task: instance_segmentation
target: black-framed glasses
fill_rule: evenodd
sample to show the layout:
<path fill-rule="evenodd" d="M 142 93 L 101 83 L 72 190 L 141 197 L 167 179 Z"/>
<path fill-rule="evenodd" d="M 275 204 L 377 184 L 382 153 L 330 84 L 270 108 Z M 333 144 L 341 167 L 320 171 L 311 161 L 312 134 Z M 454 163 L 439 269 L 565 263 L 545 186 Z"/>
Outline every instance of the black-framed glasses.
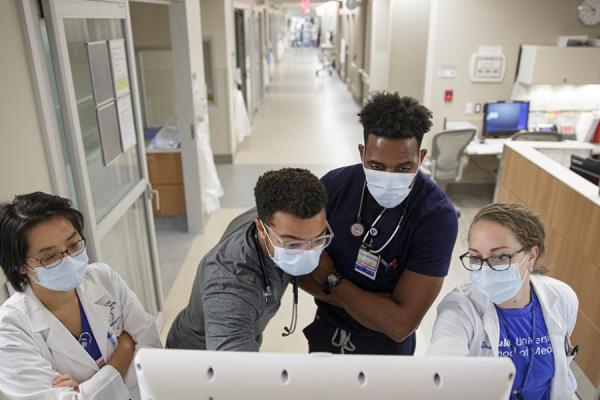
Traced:
<path fill-rule="evenodd" d="M 527 249 L 523 248 L 511 254 L 495 254 L 485 258 L 470 255 L 468 251 L 459 257 L 464 268 L 470 271 L 477 271 L 482 269 L 484 262 L 493 270 L 498 271 L 503 271 L 509 269 L 512 264 L 512 258 Z"/>
<path fill-rule="evenodd" d="M 85 239 L 82 238 L 76 242 L 68 247 L 65 251 L 56 253 L 52 255 L 46 257 L 38 258 L 29 257 L 27 258 L 36 261 L 43 267 L 47 269 L 55 268 L 61 263 L 63 259 L 65 254 L 72 257 L 80 255 L 84 251 L 86 247 Z"/>

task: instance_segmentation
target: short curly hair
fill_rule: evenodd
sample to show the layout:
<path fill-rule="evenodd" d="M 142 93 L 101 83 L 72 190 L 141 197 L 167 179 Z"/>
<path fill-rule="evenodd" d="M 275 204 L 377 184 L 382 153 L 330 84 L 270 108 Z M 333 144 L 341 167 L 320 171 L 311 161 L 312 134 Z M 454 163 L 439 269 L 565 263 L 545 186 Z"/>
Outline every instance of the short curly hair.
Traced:
<path fill-rule="evenodd" d="M 324 209 L 327 203 L 327 196 L 324 187 L 318 178 L 306 169 L 294 168 L 285 168 L 278 170 L 271 170 L 260 176 L 254 189 L 255 198 L 258 217 L 267 223 L 271 223 L 273 215 L 278 212 L 283 212 L 302 219 L 312 218 Z"/>
<path fill-rule="evenodd" d="M 70 222 L 78 233 L 83 237 L 84 221 L 83 215 L 77 210 L 73 208 L 70 200 L 54 195 L 41 192 L 36 192 L 28 194 L 17 195 L 12 202 L 0 203 L 0 266 L 14 289 L 20 292 L 24 290 L 29 282 L 27 276 L 20 272 L 21 267 L 25 265 L 29 250 L 28 233 L 34 227 L 53 218 L 60 217 Z"/>
<path fill-rule="evenodd" d="M 545 253 L 545 239 L 546 235 L 543 223 L 539 217 L 530 209 L 520 204 L 514 203 L 492 203 L 481 208 L 477 213 L 473 220 L 469 229 L 469 233 L 474 224 L 482 220 L 498 223 L 511 231 L 517 240 L 525 250 L 529 251 L 536 246 L 539 248 L 539 254 L 536 260 L 536 270 L 533 272 L 543 273 L 547 272 L 546 267 L 539 265 L 538 261 Z"/>
<path fill-rule="evenodd" d="M 432 124 L 431 120 L 432 114 L 430 110 L 411 97 L 402 97 L 396 92 L 392 93 L 384 92 L 374 92 L 370 97 L 368 101 L 359 114 L 359 120 L 363 127 L 365 145 L 366 145 L 369 133 L 380 137 L 385 137 L 395 139 L 403 139 L 416 138 L 419 146 L 421 145 L 423 136 L 431 129 Z"/>

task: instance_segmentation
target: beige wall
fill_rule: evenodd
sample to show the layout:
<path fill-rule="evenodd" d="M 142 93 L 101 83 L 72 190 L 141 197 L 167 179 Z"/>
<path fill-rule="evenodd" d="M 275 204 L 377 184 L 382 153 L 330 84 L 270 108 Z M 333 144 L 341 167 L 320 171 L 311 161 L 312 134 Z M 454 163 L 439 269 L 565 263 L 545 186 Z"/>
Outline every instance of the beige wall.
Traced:
<path fill-rule="evenodd" d="M 26 51 L 26 39 L 22 31 L 20 13 L 18 9 L 18 0 L 2 0 L 0 4 L 0 37 L 4 38 L 0 43 L 0 72 L 0 88 L 0 118 L 2 125 L 0 132 L 0 201 L 11 200 L 15 195 L 35 191 L 53 192 L 51 181 L 48 169 L 34 95 L 34 90 L 30 81 L 29 64 Z M 4 301 L 6 294 L 4 288 L 5 278 L 0 271 L 0 304 Z"/>
<path fill-rule="evenodd" d="M 380 91 L 389 89 L 390 51 L 393 45 L 391 41 L 391 30 L 392 20 L 390 19 L 391 5 L 391 0 L 376 0 L 368 3 L 367 23 L 363 30 L 368 30 L 366 45 L 368 48 L 368 62 L 364 65 L 369 75 L 369 91 Z M 358 28 L 357 33 L 361 30 Z"/>
<path fill-rule="evenodd" d="M 430 81 L 425 96 L 425 102 L 434 112 L 434 126 L 431 132 L 436 132 L 442 129 L 444 118 L 459 120 L 468 120 L 481 124 L 482 114 L 464 114 L 465 102 L 483 102 L 509 98 L 511 93 L 516 70 L 519 47 L 522 43 L 555 45 L 558 35 L 588 34 L 596 36 L 600 34 L 600 27 L 586 28 L 577 20 L 577 7 L 581 0 L 505 0 L 501 2 L 494 0 L 433 0 L 432 7 L 433 12 L 430 29 L 431 60 L 429 58 L 426 79 Z M 501 45 L 507 61 L 506 75 L 503 82 L 498 84 L 470 82 L 468 69 L 471 55 L 476 52 L 480 45 Z M 442 79 L 437 77 L 437 69 L 442 64 L 451 64 L 456 66 L 456 79 Z M 443 93 L 446 88 L 454 90 L 454 102 L 444 104 Z M 430 147 L 431 137 L 426 138 L 423 145 Z"/>
<path fill-rule="evenodd" d="M 233 0 L 233 4 L 235 8 L 251 8 L 251 7 L 260 5 L 262 2 L 258 0 Z"/>
<path fill-rule="evenodd" d="M 131 21 L 133 29 L 133 37 L 135 49 L 170 49 L 171 45 L 169 21 L 169 13 L 167 5 L 154 4 L 131 2 L 130 7 Z"/>
<path fill-rule="evenodd" d="M 0 119 L 2 123 L 0 130 L 0 200 L 11 199 L 14 195 L 38 190 L 52 193 L 52 186 L 46 159 L 41 129 L 37 114 L 34 90 L 30 79 L 29 64 L 26 51 L 26 40 L 21 28 L 21 20 L 18 4 L 19 0 L 2 0 L 0 4 L 0 37 L 5 38 L 0 41 L 0 70 L 0 88 Z"/>
<path fill-rule="evenodd" d="M 143 62 L 141 52 L 146 51 L 166 50 L 165 57 L 172 59 L 170 25 L 168 5 L 130 2 L 130 13 L 134 50 L 136 54 L 136 62 L 138 70 L 138 81 L 145 126 L 158 126 L 168 118 L 176 117 L 175 108 L 175 78 L 173 72 L 169 69 L 149 71 Z"/>
<path fill-rule="evenodd" d="M 202 33 L 203 37 L 212 39 L 213 63 L 213 77 L 216 83 L 215 92 L 215 103 L 209 103 L 210 130 L 211 134 L 210 138 L 213 151 L 216 156 L 232 156 L 235 151 L 235 144 L 233 134 L 232 96 L 233 88 L 233 55 L 235 51 L 234 34 L 234 13 L 232 0 L 201 0 Z"/>
<path fill-rule="evenodd" d="M 422 101 L 424 96 L 425 74 L 425 69 L 427 54 L 427 47 L 429 24 L 430 0 L 391 0 L 391 37 L 389 75 L 389 91 L 397 91 L 402 95 L 410 96 Z"/>

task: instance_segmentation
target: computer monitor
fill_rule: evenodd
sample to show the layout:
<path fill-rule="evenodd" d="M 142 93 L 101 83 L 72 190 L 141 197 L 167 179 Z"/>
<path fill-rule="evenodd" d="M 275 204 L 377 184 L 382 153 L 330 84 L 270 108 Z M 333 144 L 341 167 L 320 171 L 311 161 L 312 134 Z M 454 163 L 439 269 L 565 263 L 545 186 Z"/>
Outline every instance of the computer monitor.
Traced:
<path fill-rule="evenodd" d="M 506 137 L 522 130 L 527 130 L 528 126 L 529 106 L 529 102 L 525 101 L 503 102 L 497 102 L 485 103 L 484 108 L 484 117 L 482 133 L 484 137 Z"/>
<path fill-rule="evenodd" d="M 515 371 L 514 365 L 509 358 L 475 357 L 425 357 L 391 356 L 311 354 L 222 352 L 186 350 L 141 349 L 137 354 L 134 361 L 142 400 L 183 400 L 210 399 L 219 400 L 242 399 L 311 399 L 418 399 L 422 400 L 455 399 L 474 399 L 503 400 L 508 399 L 512 387 Z"/>

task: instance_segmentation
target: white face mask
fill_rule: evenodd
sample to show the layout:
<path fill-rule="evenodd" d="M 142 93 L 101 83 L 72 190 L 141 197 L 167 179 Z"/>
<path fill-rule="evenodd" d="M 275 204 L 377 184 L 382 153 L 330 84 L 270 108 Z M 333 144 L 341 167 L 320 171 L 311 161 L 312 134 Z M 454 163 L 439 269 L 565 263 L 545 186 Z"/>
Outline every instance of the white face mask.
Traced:
<path fill-rule="evenodd" d="M 290 275 L 295 276 L 307 275 L 313 272 L 318 265 L 323 248 L 324 247 L 315 248 L 310 250 L 290 249 L 286 249 L 273 245 L 274 251 L 274 256 L 270 256 L 277 266 Z"/>
<path fill-rule="evenodd" d="M 393 173 L 369 169 L 363 166 L 366 178 L 367 186 L 369 191 L 378 204 L 385 208 L 394 208 L 403 202 L 411 191 L 413 181 L 418 173 Z"/>
<path fill-rule="evenodd" d="M 512 265 L 505 270 L 497 271 L 485 266 L 480 270 L 474 271 L 470 271 L 470 279 L 474 287 L 484 294 L 488 296 L 494 304 L 502 304 L 516 296 L 522 286 L 523 282 L 519 269 L 525 258 L 517 265 Z M 500 265 L 496 268 L 502 269 L 508 267 Z"/>
<path fill-rule="evenodd" d="M 82 282 L 86 272 L 89 259 L 85 250 L 77 256 L 65 256 L 57 266 L 49 269 L 42 267 L 32 268 L 36 272 L 37 278 L 36 283 L 48 289 L 56 291 L 69 291 L 78 287 Z"/>

